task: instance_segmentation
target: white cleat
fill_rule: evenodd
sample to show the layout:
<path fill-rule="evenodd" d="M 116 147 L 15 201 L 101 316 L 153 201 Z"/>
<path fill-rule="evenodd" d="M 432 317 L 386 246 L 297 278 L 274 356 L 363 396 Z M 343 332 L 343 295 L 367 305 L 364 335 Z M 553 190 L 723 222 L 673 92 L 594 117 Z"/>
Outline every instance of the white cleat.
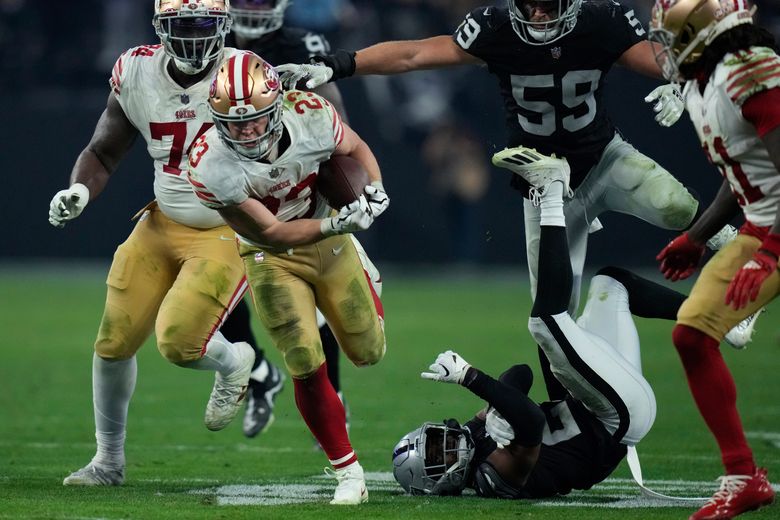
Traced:
<path fill-rule="evenodd" d="M 755 324 L 759 316 L 767 309 L 762 308 L 760 309 L 743 320 L 730 330 L 724 337 L 725 342 L 734 348 L 738 350 L 744 349 L 751 340 L 754 330 Z"/>
<path fill-rule="evenodd" d="M 124 468 L 116 469 L 109 469 L 98 466 L 91 461 L 88 465 L 72 473 L 63 480 L 63 486 L 118 486 L 123 484 L 124 480 Z"/>
<path fill-rule="evenodd" d="M 530 194 L 535 206 L 540 195 L 544 193 L 545 188 L 554 181 L 563 181 L 565 196 L 571 196 L 570 183 L 570 166 L 565 158 L 557 158 L 554 154 L 550 156 L 539 153 L 535 149 L 522 146 L 507 148 L 493 155 L 492 160 L 493 165 L 507 169 L 518 175 L 528 182 L 532 188 Z"/>
<path fill-rule="evenodd" d="M 727 244 L 735 239 L 738 234 L 738 230 L 734 227 L 728 224 L 727 224 L 706 242 L 706 246 L 713 251 L 717 251 L 723 248 Z"/>
<path fill-rule="evenodd" d="M 241 404 L 246 395 L 255 354 L 251 346 L 245 342 L 238 342 L 233 344 L 237 350 L 236 354 L 239 358 L 240 368 L 227 376 L 223 376 L 218 371 L 215 375 L 215 382 L 206 409 L 204 420 L 206 426 L 209 430 L 216 431 L 223 429 L 230 423 L 237 414 Z"/>
<path fill-rule="evenodd" d="M 358 505 L 368 501 L 368 493 L 365 482 L 363 469 L 358 462 L 356 462 L 344 468 L 333 470 L 329 468 L 325 468 L 326 475 L 335 477 L 338 482 L 333 498 L 330 502 L 331 505 Z"/>

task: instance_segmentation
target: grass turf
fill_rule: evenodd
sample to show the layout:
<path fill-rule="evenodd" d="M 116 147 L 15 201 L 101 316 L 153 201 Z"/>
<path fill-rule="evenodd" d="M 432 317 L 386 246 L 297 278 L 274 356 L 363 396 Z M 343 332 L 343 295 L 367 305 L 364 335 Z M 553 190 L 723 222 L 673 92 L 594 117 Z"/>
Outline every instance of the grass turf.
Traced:
<path fill-rule="evenodd" d="M 30 269 L 0 272 L 0 310 L 4 334 L 0 375 L 0 518 L 396 518 L 407 517 L 446 518 L 484 514 L 494 518 L 602 519 L 607 518 L 682 518 L 695 509 L 641 501 L 624 463 L 610 480 L 591 491 L 541 503 L 482 500 L 477 498 L 431 499 L 404 496 L 386 476 L 391 469 L 390 452 L 398 438 L 424 421 L 455 417 L 465 421 L 481 404 L 463 388 L 423 381 L 418 375 L 444 348 L 453 348 L 475 365 L 495 375 L 512 363 L 525 362 L 537 369 L 536 350 L 525 328 L 530 305 L 522 275 L 500 279 L 469 278 L 461 281 L 387 276 L 384 297 L 387 321 L 388 353 L 380 365 L 360 370 L 342 363 L 343 388 L 352 412 L 352 441 L 367 472 L 372 472 L 369 503 L 359 508 L 333 508 L 326 503 L 335 483 L 319 477 L 327 461 L 322 453 L 314 450 L 312 440 L 295 407 L 289 383 L 277 401 L 275 424 L 259 438 L 248 440 L 241 435 L 240 419 L 220 433 L 207 432 L 201 418 L 213 376 L 168 365 L 157 353 L 152 340 L 139 352 L 139 375 L 128 426 L 126 485 L 117 489 L 74 489 L 61 486 L 62 477 L 87 463 L 95 451 L 90 387 L 92 344 L 104 302 L 103 273 L 85 272 L 75 275 Z M 639 447 L 645 476 L 662 492 L 681 495 L 710 495 L 721 469 L 716 446 L 693 405 L 679 361 L 670 342 L 671 323 L 638 319 L 645 373 L 657 395 L 658 415 L 654 428 Z M 777 481 L 780 477 L 780 407 L 777 403 L 778 379 L 777 304 L 760 319 L 754 343 L 744 352 L 723 349 L 737 382 L 740 410 L 757 459 Z M 777 518 L 779 509 L 774 505 L 747 518 Z M 261 341 L 274 363 L 281 360 L 256 326 Z M 542 399 L 543 385 L 539 377 L 531 396 Z M 276 497 L 283 505 L 256 505 Z M 316 501 L 289 503 L 314 496 Z M 221 505 L 233 501 L 251 505 Z"/>

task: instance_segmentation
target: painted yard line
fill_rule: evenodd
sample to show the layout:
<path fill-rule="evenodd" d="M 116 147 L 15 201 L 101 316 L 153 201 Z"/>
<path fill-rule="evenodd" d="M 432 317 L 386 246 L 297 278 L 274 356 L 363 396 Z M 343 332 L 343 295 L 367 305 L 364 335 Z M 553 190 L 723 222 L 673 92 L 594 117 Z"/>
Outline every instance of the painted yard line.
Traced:
<path fill-rule="evenodd" d="M 321 475 L 314 475 L 302 481 L 282 484 L 237 484 L 191 490 L 190 494 L 214 496 L 217 504 L 227 506 L 250 505 L 276 506 L 326 501 L 331 497 L 334 484 L 331 478 Z M 688 508 L 698 506 L 700 502 L 692 501 L 668 500 L 648 498 L 641 495 L 637 486 L 631 479 L 616 478 L 606 480 L 588 491 L 574 491 L 569 496 L 527 502 L 532 505 L 542 507 L 578 507 L 632 509 L 639 509 L 651 507 L 667 507 Z M 715 491 L 716 485 L 711 481 L 689 481 L 677 480 L 652 480 L 647 482 L 654 487 L 678 496 L 686 496 L 703 493 L 708 495 Z M 389 472 L 366 472 L 366 480 L 370 492 L 401 496 L 404 494 Z M 774 485 L 774 489 L 780 493 L 780 485 Z M 475 496 L 468 489 L 466 495 Z"/>
<path fill-rule="evenodd" d="M 267 453 L 275 454 L 299 452 L 300 450 L 294 447 L 287 447 L 273 448 L 262 446 L 254 446 L 241 443 L 232 445 L 220 446 L 215 446 L 206 444 L 200 445 L 186 445 L 174 444 L 164 445 L 156 444 L 152 445 L 134 444 L 130 449 L 142 449 L 146 451 L 161 451 L 165 450 L 176 451 L 222 452 L 232 450 L 240 452 Z M 0 441 L 0 447 L 14 447 L 34 449 L 60 449 L 67 448 L 71 449 L 76 448 L 78 449 L 95 448 L 95 443 L 64 443 L 32 442 L 22 443 L 7 441 Z"/>
<path fill-rule="evenodd" d="M 746 432 L 746 437 L 752 439 L 756 439 L 768 441 L 772 446 L 776 448 L 780 448 L 780 433 L 778 432 L 754 431 Z"/>

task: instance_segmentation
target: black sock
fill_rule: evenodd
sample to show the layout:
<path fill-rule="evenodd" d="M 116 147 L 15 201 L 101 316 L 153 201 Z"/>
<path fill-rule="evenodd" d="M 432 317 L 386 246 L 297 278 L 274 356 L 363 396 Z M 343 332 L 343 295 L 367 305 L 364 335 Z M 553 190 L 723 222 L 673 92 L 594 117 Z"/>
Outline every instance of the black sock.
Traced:
<path fill-rule="evenodd" d="M 340 392 L 339 359 L 339 355 L 340 351 L 338 343 L 329 326 L 325 323 L 319 330 L 324 353 L 326 360 L 328 377 L 332 385 L 336 392 Z"/>
<path fill-rule="evenodd" d="M 632 314 L 640 317 L 672 320 L 676 320 L 678 310 L 687 296 L 683 294 L 641 277 L 627 270 L 609 265 L 599 270 L 597 274 L 608 276 L 616 280 L 626 287 L 629 297 L 629 306 Z"/>
<path fill-rule="evenodd" d="M 260 365 L 265 358 L 264 351 L 258 345 L 250 325 L 250 313 L 248 304 L 243 298 L 236 306 L 225 321 L 220 330 L 227 340 L 232 343 L 242 341 L 249 343 L 255 352 L 255 361 L 252 368 L 254 370 Z"/>
<path fill-rule="evenodd" d="M 536 296 L 531 313 L 532 317 L 559 314 L 568 310 L 572 287 L 573 279 L 566 232 L 566 228 L 558 226 L 540 226 L 540 235 Z"/>

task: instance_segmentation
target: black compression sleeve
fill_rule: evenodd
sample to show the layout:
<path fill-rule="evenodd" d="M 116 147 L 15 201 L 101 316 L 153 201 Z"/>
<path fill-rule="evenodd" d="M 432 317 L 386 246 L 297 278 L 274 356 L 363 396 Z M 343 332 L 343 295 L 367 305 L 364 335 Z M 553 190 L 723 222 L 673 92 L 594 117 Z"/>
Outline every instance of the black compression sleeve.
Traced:
<path fill-rule="evenodd" d="M 626 287 L 629 297 L 629 306 L 632 314 L 644 318 L 654 318 L 672 320 L 676 320 L 678 310 L 687 297 L 683 294 L 641 277 L 627 270 L 609 265 L 599 270 L 597 274 L 611 277 Z"/>
<path fill-rule="evenodd" d="M 518 388 L 508 385 L 496 380 L 471 366 L 468 371 L 463 384 L 467 388 L 473 393 L 486 401 L 500 413 L 512 427 L 515 433 L 515 441 L 523 446 L 530 447 L 535 446 L 541 443 L 545 421 L 545 417 L 540 407 Z"/>

